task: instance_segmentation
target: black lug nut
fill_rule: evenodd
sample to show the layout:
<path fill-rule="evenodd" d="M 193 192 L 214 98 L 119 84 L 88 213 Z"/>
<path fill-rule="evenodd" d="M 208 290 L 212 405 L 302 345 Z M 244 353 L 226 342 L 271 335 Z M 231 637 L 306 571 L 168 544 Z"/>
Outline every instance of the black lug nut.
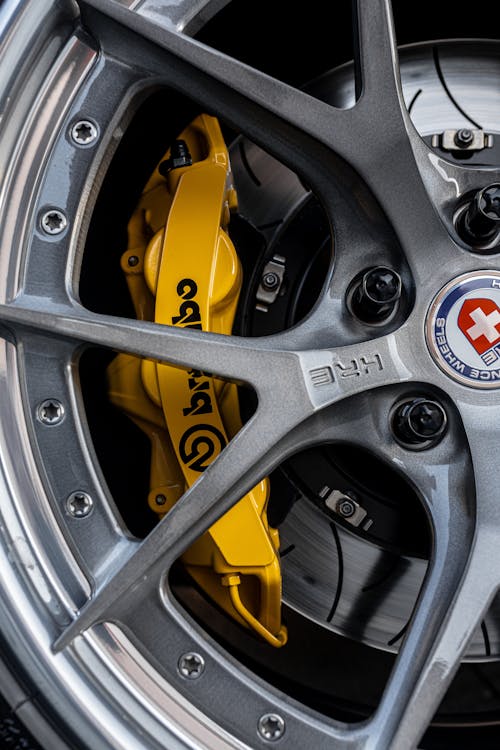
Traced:
<path fill-rule="evenodd" d="M 170 151 L 170 157 L 166 160 L 160 163 L 159 168 L 159 172 L 163 177 L 167 177 L 167 176 L 171 170 L 192 165 L 192 158 L 185 140 L 176 140 L 172 145 Z"/>
<path fill-rule="evenodd" d="M 461 224 L 459 228 L 464 239 L 472 245 L 490 243 L 497 237 L 500 237 L 500 183 L 494 183 L 478 191 L 464 213 Z"/>
<path fill-rule="evenodd" d="M 370 323 L 381 322 L 392 314 L 401 296 L 402 288 L 401 278 L 397 272 L 392 269 L 382 266 L 378 266 L 366 270 L 357 283 L 351 298 L 351 308 L 353 312 L 360 320 Z"/>
<path fill-rule="evenodd" d="M 424 397 L 418 397 L 400 404 L 396 409 L 392 421 L 393 430 L 398 440 L 407 446 L 416 448 L 429 447 L 436 444 L 443 437 L 447 424 L 447 418 L 445 410 L 437 401 Z"/>

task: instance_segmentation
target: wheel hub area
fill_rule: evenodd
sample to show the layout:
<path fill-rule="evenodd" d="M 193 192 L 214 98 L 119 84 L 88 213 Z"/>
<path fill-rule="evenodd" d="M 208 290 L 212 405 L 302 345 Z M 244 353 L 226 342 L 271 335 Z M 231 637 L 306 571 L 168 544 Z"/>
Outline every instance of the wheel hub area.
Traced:
<path fill-rule="evenodd" d="M 496 389 L 500 387 L 500 273 L 495 271 L 478 271 L 455 278 L 439 291 L 430 307 L 426 324 L 426 338 L 431 355 L 440 368 L 453 379 L 470 387 L 482 389 Z"/>

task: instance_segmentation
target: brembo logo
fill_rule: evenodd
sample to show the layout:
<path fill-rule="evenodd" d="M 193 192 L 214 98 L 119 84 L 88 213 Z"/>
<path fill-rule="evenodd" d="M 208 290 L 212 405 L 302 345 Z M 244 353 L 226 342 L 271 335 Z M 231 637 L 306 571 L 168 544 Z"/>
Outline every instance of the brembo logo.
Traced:
<path fill-rule="evenodd" d="M 196 423 L 188 427 L 181 436 L 178 447 L 180 459 L 191 471 L 203 473 L 228 443 L 225 436 L 214 424 Z M 186 371 L 187 385 L 190 395 L 190 403 L 182 409 L 183 418 L 187 418 L 199 415 L 210 415 L 214 413 L 212 397 L 211 375 L 197 370 Z M 172 324 L 187 328 L 202 329 L 201 315 L 199 305 L 195 298 L 198 291 L 198 286 L 194 280 L 189 278 L 184 278 L 178 283 L 176 291 L 180 299 L 178 315 L 172 317 Z"/>
<path fill-rule="evenodd" d="M 187 429 L 183 434 L 179 443 L 179 453 L 182 461 L 192 470 L 198 472 L 203 472 L 210 464 L 215 457 L 223 450 L 226 445 L 226 440 L 224 436 L 216 427 L 206 424 L 197 424 Z"/>

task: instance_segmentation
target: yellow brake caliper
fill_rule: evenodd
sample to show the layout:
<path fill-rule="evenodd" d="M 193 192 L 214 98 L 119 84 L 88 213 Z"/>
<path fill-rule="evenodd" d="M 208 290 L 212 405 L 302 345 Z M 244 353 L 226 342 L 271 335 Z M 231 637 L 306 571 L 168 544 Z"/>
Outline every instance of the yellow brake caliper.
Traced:
<path fill-rule="evenodd" d="M 242 282 L 240 263 L 232 243 L 226 232 L 230 209 L 236 207 L 236 195 L 232 186 L 229 157 L 217 120 L 204 114 L 188 125 L 177 143 L 184 156 L 181 167 L 169 151 L 166 155 L 167 172 L 160 164 L 149 181 L 129 225 L 129 244 L 121 261 L 138 318 L 230 335 Z M 110 398 L 147 434 L 152 444 L 149 505 L 161 518 L 219 454 L 241 426 L 236 386 L 197 370 L 189 371 L 120 353 L 108 367 Z M 185 552 L 182 559 L 191 575 L 210 596 L 239 622 L 253 629 L 275 647 L 286 643 L 286 630 L 281 623 L 281 583 L 278 530 L 269 527 L 266 510 L 270 484 L 266 478 L 257 485 Z"/>

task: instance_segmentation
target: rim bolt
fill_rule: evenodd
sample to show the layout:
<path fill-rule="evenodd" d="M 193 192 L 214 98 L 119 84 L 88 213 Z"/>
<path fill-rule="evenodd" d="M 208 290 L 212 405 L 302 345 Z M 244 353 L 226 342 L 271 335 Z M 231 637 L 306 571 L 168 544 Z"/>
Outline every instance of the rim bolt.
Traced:
<path fill-rule="evenodd" d="M 194 680 L 199 678 L 202 674 L 205 668 L 205 662 L 203 658 L 200 654 L 193 652 L 187 652 L 181 656 L 178 662 L 178 671 L 181 676 L 187 679 Z"/>
<path fill-rule="evenodd" d="M 339 514 L 340 515 L 345 518 L 349 518 L 353 516 L 356 512 L 356 508 L 353 502 L 346 498 L 344 498 L 337 504 L 336 509 Z"/>
<path fill-rule="evenodd" d="M 500 230 L 500 183 L 493 183 L 477 192 L 462 217 L 461 223 L 458 228 L 465 240 L 471 244 L 488 242 L 499 236 Z"/>
<path fill-rule="evenodd" d="M 71 126 L 70 134 L 72 141 L 79 146 L 88 146 L 94 143 L 98 136 L 98 130 L 95 124 L 88 120 L 79 120 Z"/>
<path fill-rule="evenodd" d="M 57 235 L 64 231 L 67 226 L 67 219 L 64 213 L 58 209 L 53 209 L 44 213 L 41 219 L 41 225 L 42 229 L 46 234 L 53 235 Z"/>
<path fill-rule="evenodd" d="M 362 321 L 368 323 L 375 323 L 384 321 L 393 313 L 401 296 L 402 290 L 402 283 L 399 274 L 392 269 L 382 266 L 366 269 L 357 283 L 351 298 L 351 307 L 354 314 Z"/>
<path fill-rule="evenodd" d="M 261 282 L 262 286 L 267 290 L 271 291 L 275 289 L 279 286 L 280 282 L 280 278 L 276 273 L 272 272 L 268 272 L 263 275 Z"/>
<path fill-rule="evenodd" d="M 285 729 L 285 721 L 281 716 L 275 713 L 266 713 L 259 718 L 258 725 L 258 732 L 261 738 L 267 741 L 275 741 L 280 739 L 284 735 Z"/>
<path fill-rule="evenodd" d="M 457 131 L 454 138 L 455 145 L 460 148 L 466 148 L 470 146 L 474 140 L 474 134 L 471 129 L 466 128 L 462 128 Z"/>
<path fill-rule="evenodd" d="M 176 140 L 172 145 L 170 151 L 170 157 L 159 164 L 159 172 L 163 177 L 167 177 L 171 170 L 193 165 L 192 164 L 192 158 L 185 140 Z"/>
<path fill-rule="evenodd" d="M 78 491 L 71 494 L 66 501 L 66 507 L 68 512 L 72 517 L 80 519 L 89 516 L 93 509 L 94 504 L 92 498 L 86 493 L 82 491 Z"/>
<path fill-rule="evenodd" d="M 409 447 L 417 448 L 430 447 L 438 442 L 445 433 L 447 425 L 447 416 L 445 410 L 438 402 L 426 397 L 418 397 L 400 404 L 396 410 L 392 422 L 394 432 L 399 441 Z"/>
<path fill-rule="evenodd" d="M 65 411 L 61 402 L 56 399 L 46 399 L 39 404 L 36 411 L 37 417 L 40 422 L 45 425 L 56 425 L 63 421 Z"/>

